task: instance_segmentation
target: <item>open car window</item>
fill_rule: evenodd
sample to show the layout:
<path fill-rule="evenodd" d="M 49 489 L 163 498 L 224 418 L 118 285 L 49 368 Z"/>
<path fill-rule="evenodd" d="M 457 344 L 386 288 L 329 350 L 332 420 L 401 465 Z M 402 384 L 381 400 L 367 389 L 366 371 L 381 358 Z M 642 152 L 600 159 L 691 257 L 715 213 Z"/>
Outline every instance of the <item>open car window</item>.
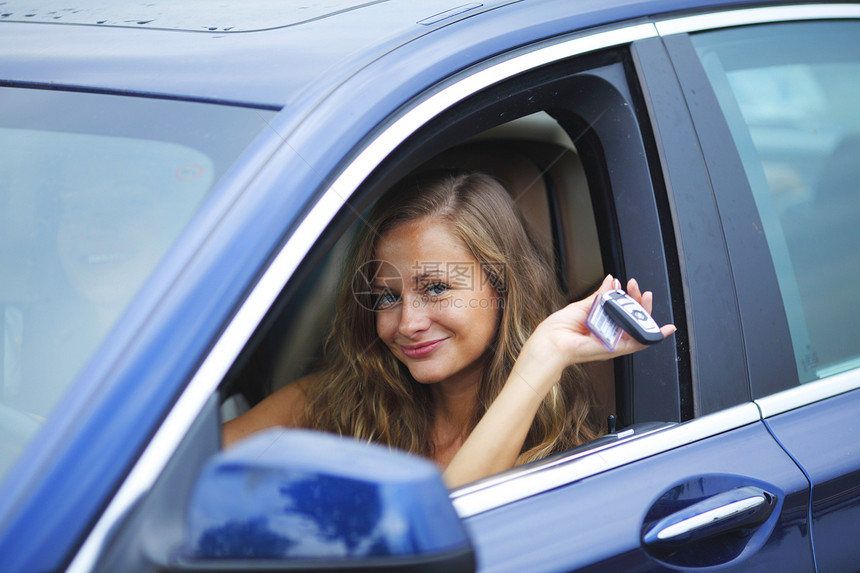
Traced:
<path fill-rule="evenodd" d="M 547 112 L 538 112 L 478 134 L 427 159 L 416 171 L 450 168 L 478 171 L 492 176 L 503 184 L 539 241 L 552 258 L 559 286 L 569 301 L 579 300 L 594 291 L 605 276 L 596 222 L 587 180 L 580 157 L 568 133 Z M 288 305 L 274 318 L 269 333 L 262 339 L 237 376 L 223 413 L 226 421 L 262 397 L 316 371 L 321 366 L 323 341 L 329 331 L 334 314 L 334 299 L 341 280 L 349 243 L 365 220 L 363 215 L 353 222 L 309 274 Z M 615 394 L 614 373 L 611 363 L 597 363 L 588 365 L 603 417 L 615 413 Z"/>
<path fill-rule="evenodd" d="M 409 173 L 443 167 L 483 171 L 501 181 L 551 256 L 559 285 L 569 301 L 579 300 L 594 291 L 608 272 L 623 279 L 634 277 L 655 294 L 655 315 L 660 323 L 672 322 L 667 263 L 662 248 L 642 249 L 642 244 L 662 245 L 664 239 L 644 143 L 627 83 L 629 68 L 627 51 L 539 71 L 528 82 L 518 81 L 479 95 L 469 105 L 457 106 L 410 138 L 365 182 L 299 269 L 222 385 L 222 420 L 226 421 L 253 406 L 273 392 L 321 368 L 323 342 L 332 322 L 336 292 L 349 241 L 363 221 L 363 214 L 384 190 Z M 681 404 L 677 348 L 671 343 L 658 345 L 643 356 L 585 365 L 598 400 L 597 410 L 607 432 L 611 414 L 618 430 L 636 424 L 679 422 L 690 417 Z"/>

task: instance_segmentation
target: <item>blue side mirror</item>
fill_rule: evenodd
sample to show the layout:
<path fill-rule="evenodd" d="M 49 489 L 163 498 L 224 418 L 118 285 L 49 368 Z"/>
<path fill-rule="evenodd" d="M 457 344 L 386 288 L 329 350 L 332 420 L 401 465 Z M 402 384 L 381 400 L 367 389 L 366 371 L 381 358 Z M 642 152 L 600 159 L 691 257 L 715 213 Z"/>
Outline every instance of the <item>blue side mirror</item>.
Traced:
<path fill-rule="evenodd" d="M 339 567 L 379 569 L 391 566 L 421 569 L 474 570 L 474 557 L 464 528 L 455 512 L 436 466 L 424 459 L 347 438 L 303 430 L 274 429 L 259 433 L 212 457 L 204 467 L 193 490 L 188 511 L 184 544 L 179 557 L 180 568 L 201 569 L 210 565 L 220 570 L 234 568 L 243 570 L 306 569 Z"/>

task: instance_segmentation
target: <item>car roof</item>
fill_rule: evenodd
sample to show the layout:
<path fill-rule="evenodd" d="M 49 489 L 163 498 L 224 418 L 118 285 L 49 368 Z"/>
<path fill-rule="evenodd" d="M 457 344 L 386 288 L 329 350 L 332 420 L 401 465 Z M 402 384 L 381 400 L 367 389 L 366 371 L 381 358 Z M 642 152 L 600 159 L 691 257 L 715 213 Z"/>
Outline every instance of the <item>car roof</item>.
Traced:
<path fill-rule="evenodd" d="M 292 26 L 381 3 L 387 0 L 364 1 L 344 0 L 321 2 L 284 3 L 267 0 L 246 0 L 240 3 L 214 3 L 208 0 L 184 0 L 180 2 L 152 2 L 132 4 L 121 4 L 104 0 L 80 0 L 61 5 L 33 7 L 32 3 L 11 0 L 2 3 L 1 17 L 7 21 L 128 27 L 135 28 L 196 31 L 244 32 Z"/>
<path fill-rule="evenodd" d="M 433 16 L 450 10 L 451 0 L 401 1 L 371 1 L 343 0 L 301 3 L 264 0 L 236 3 L 187 0 L 180 2 L 151 2 L 122 5 L 105 0 L 78 1 L 34 10 L 30 2 L 11 0 L 0 5 L 0 80 L 52 85 L 62 85 L 169 95 L 193 99 L 206 99 L 278 107 L 286 106 L 296 93 L 322 75 L 345 76 L 383 54 L 456 18 L 456 14 L 443 14 L 438 21 Z M 496 0 L 473 5 L 457 12 L 464 14 L 478 13 L 512 1 Z"/>
<path fill-rule="evenodd" d="M 0 6 L 0 82 L 93 89 L 237 103 L 275 108 L 286 106 L 305 88 L 325 92 L 369 63 L 439 29 L 481 13 L 496 10 L 521 10 L 562 11 L 568 19 L 581 15 L 584 27 L 659 13 L 738 3 L 695 0 L 581 0 L 575 1 L 487 0 L 459 5 L 451 0 L 381 0 L 361 2 L 357 0 L 298 3 L 263 0 L 235 3 L 189 0 L 179 3 L 153 1 L 123 6 L 104 0 L 91 0 L 34 9 L 28 1 L 8 0 Z"/>

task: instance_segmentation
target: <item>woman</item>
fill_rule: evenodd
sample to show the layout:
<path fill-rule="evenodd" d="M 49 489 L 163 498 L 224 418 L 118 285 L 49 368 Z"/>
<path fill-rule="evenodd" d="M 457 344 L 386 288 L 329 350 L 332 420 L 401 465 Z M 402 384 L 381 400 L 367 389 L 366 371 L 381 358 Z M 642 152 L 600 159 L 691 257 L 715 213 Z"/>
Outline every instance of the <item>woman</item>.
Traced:
<path fill-rule="evenodd" d="M 455 486 L 570 448 L 599 436 L 601 426 L 590 387 L 579 364 L 634 352 L 644 347 L 625 334 L 612 354 L 584 325 L 594 296 L 566 306 L 545 252 L 531 234 L 508 193 L 497 181 L 483 174 L 446 171 L 419 175 L 401 182 L 377 203 L 353 243 L 337 304 L 336 317 L 326 345 L 324 369 L 282 389 L 224 427 L 225 445 L 256 430 L 275 425 L 313 428 L 382 443 L 431 458 L 441 466 L 448 486 Z M 651 296 L 631 280 L 627 291 L 650 312 Z M 608 275 L 599 290 L 607 291 L 618 282 Z M 676 330 L 669 324 L 661 329 L 665 337 Z"/>

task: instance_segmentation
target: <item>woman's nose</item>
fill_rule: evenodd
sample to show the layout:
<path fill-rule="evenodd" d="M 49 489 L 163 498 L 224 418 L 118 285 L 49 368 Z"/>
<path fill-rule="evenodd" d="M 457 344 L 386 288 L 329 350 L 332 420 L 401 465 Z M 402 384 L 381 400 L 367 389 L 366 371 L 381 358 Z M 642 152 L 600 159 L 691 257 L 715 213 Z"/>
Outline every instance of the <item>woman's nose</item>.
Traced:
<path fill-rule="evenodd" d="M 415 334 L 427 329 L 430 325 L 429 309 L 425 301 L 419 296 L 404 296 L 402 301 L 400 321 L 397 329 L 405 336 L 411 337 Z"/>

